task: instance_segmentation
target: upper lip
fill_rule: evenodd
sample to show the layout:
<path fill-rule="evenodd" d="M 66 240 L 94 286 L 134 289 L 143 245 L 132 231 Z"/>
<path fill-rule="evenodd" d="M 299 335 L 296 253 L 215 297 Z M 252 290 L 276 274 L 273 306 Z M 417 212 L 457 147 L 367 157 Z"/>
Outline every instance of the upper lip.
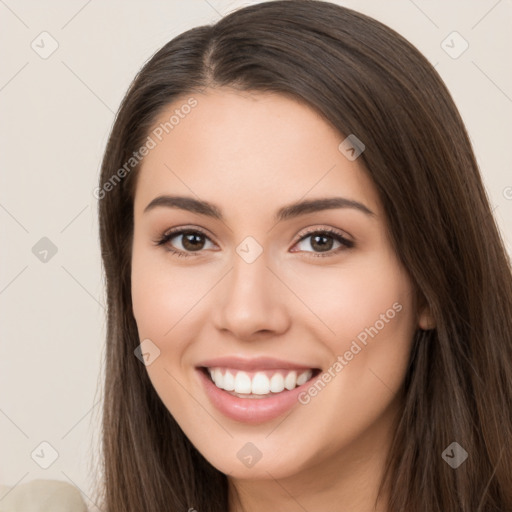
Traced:
<path fill-rule="evenodd" d="M 297 363 L 269 357 L 243 358 L 231 356 L 226 356 L 202 361 L 196 366 L 210 368 L 217 367 L 230 368 L 245 371 L 276 369 L 305 369 L 316 368 L 308 364 Z"/>

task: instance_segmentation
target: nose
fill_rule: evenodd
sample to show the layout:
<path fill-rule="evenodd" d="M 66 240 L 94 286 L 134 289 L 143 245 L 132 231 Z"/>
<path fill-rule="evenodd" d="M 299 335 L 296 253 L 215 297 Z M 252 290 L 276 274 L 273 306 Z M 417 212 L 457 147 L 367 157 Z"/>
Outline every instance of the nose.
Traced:
<path fill-rule="evenodd" d="M 288 306 L 291 293 L 276 275 L 276 271 L 268 267 L 268 262 L 263 253 L 252 264 L 235 254 L 233 260 L 233 266 L 217 290 L 214 308 L 214 321 L 217 329 L 230 332 L 236 339 L 249 341 L 263 337 L 275 337 L 286 332 L 290 325 L 290 316 Z"/>

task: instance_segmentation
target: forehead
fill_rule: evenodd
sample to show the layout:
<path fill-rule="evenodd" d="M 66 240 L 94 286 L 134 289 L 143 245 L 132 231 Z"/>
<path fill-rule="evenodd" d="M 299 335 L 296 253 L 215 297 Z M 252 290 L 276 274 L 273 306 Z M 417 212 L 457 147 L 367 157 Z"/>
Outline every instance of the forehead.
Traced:
<path fill-rule="evenodd" d="M 267 205 L 279 205 L 301 199 L 339 195 L 363 202 L 376 213 L 379 208 L 376 190 L 360 159 L 350 161 L 338 147 L 345 137 L 308 105 L 281 94 L 253 92 L 242 92 L 224 88 L 182 96 L 160 112 L 149 135 L 154 146 L 142 160 L 135 195 L 135 212 L 140 212 L 156 195 L 182 193 L 226 205 L 236 205 L 237 213 L 251 214 Z"/>

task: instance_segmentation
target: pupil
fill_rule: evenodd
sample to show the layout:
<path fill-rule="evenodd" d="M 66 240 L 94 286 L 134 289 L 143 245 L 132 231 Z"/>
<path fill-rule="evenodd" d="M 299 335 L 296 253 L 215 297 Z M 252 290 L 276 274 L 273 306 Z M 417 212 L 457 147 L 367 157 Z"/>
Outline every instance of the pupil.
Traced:
<path fill-rule="evenodd" d="M 196 249 L 201 248 L 201 239 L 202 235 L 199 235 L 194 233 L 190 233 L 185 235 L 184 234 L 183 245 L 186 249 L 192 250 Z"/>
<path fill-rule="evenodd" d="M 312 239 L 312 245 L 315 249 L 315 244 L 317 244 L 321 251 L 331 250 L 333 241 L 334 240 L 330 237 L 321 235 L 314 235 Z M 330 244 L 329 241 L 326 245 L 325 241 L 326 239 L 330 239 Z M 319 245 L 317 241 L 319 239 L 323 240 L 323 242 L 319 243 Z"/>

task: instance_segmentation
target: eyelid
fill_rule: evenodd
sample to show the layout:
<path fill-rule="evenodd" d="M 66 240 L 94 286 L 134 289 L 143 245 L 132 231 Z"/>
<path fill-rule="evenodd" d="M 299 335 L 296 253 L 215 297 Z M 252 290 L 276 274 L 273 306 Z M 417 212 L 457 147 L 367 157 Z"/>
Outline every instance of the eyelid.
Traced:
<path fill-rule="evenodd" d="M 331 234 L 335 234 L 343 238 L 348 242 L 355 243 L 353 237 L 346 232 L 339 229 L 328 226 L 319 227 L 319 225 L 312 225 L 314 226 L 307 227 L 299 234 L 296 243 L 301 240 L 308 235 L 315 233 L 322 232 L 326 232 Z"/>
<path fill-rule="evenodd" d="M 204 229 L 197 226 L 180 226 L 178 227 L 172 228 L 165 231 L 154 240 L 154 243 L 157 244 L 164 239 L 168 240 L 174 237 L 185 233 L 186 232 L 197 232 L 203 235 L 207 238 L 214 243 L 212 239 L 212 235 Z"/>
<path fill-rule="evenodd" d="M 204 229 L 197 226 L 190 226 L 184 225 L 186 226 L 180 226 L 166 230 L 163 234 L 162 236 L 167 236 L 173 234 L 179 234 L 182 232 L 191 231 L 195 231 L 199 232 L 203 234 L 209 238 L 211 238 L 211 235 L 205 230 Z"/>

